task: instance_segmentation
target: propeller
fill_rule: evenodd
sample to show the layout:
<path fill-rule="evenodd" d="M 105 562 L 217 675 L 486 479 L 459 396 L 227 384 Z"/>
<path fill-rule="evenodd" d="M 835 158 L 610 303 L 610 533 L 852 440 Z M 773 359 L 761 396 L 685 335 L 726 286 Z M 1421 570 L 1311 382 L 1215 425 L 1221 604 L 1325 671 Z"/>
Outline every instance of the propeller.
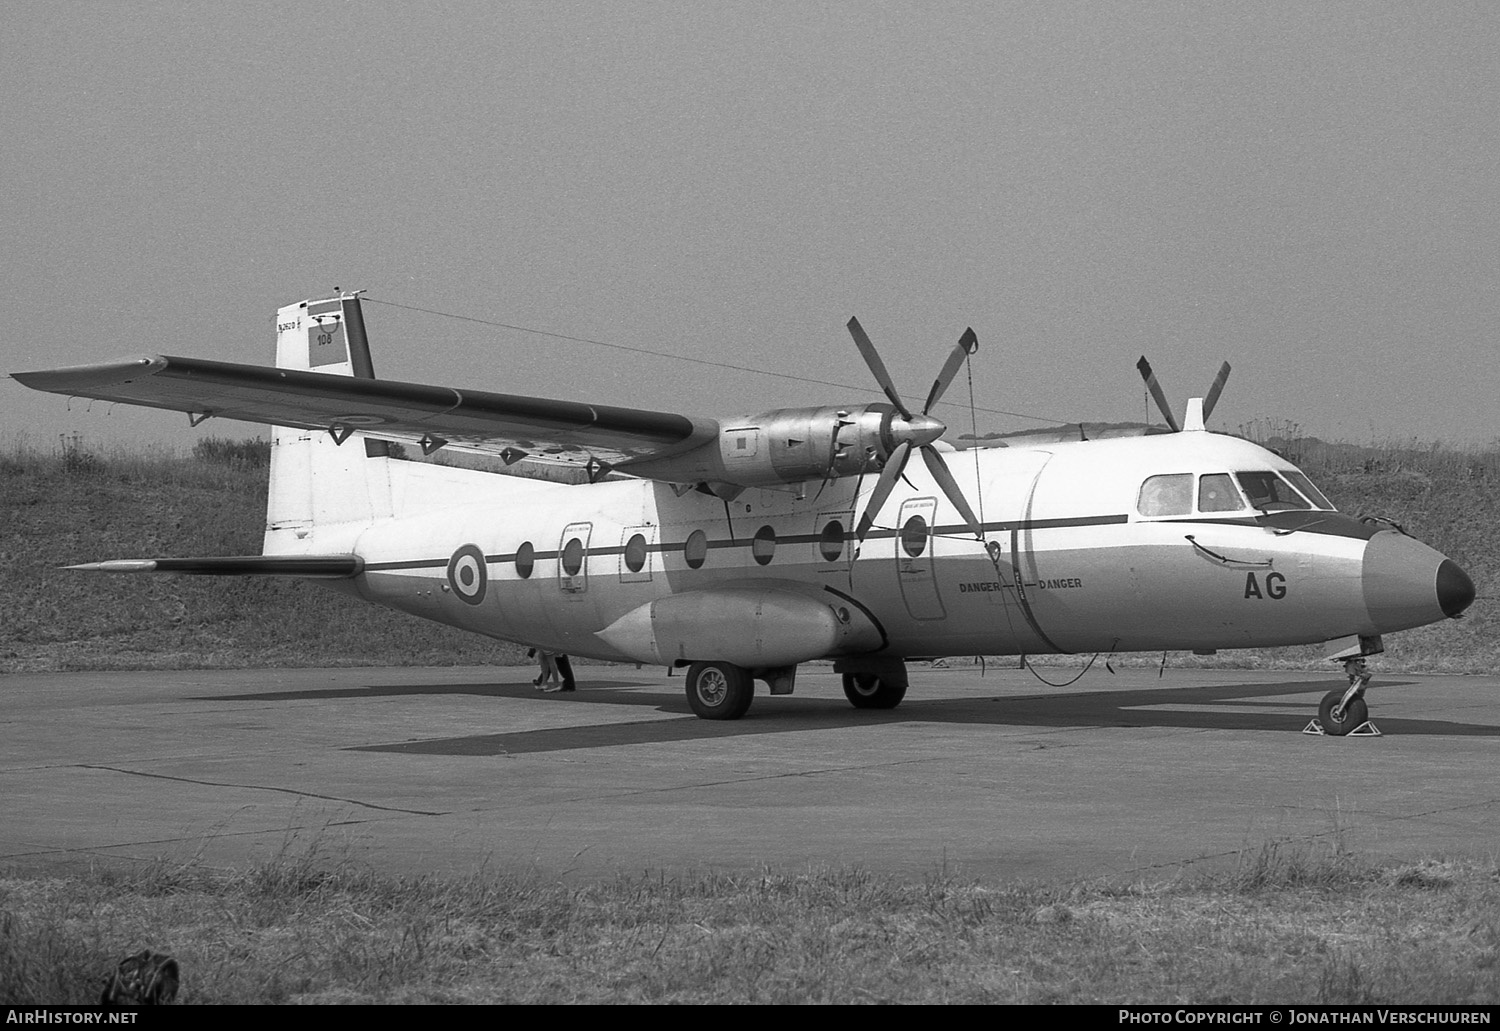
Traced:
<path fill-rule="evenodd" d="M 1217 402 L 1231 371 L 1231 365 L 1226 361 L 1221 366 L 1210 389 L 1203 402 L 1203 414 L 1205 421 L 1212 411 Z"/>
<path fill-rule="evenodd" d="M 1180 432 L 1183 428 L 1176 419 L 1167 401 L 1164 393 L 1147 359 L 1143 355 L 1137 364 L 1137 368 L 1145 382 L 1146 387 L 1162 413 L 1168 425 L 1173 432 Z M 1206 420 L 1218 401 L 1231 370 L 1229 362 L 1223 362 L 1202 404 L 1202 419 Z M 1195 428 L 1202 429 L 1201 423 Z"/>
<path fill-rule="evenodd" d="M 919 450 L 928 471 L 978 539 L 983 539 L 982 527 L 942 457 L 933 444 L 946 430 L 945 424 L 929 414 L 945 392 L 965 360 L 977 350 L 977 337 L 971 327 L 966 330 L 942 367 L 930 390 L 920 413 L 914 415 L 903 402 L 883 361 L 856 318 L 851 318 L 847 326 L 864 360 L 899 416 L 891 423 L 891 436 L 897 443 L 886 460 L 856 530 L 856 540 L 862 544 L 879 512 L 902 475 L 913 450 Z"/>

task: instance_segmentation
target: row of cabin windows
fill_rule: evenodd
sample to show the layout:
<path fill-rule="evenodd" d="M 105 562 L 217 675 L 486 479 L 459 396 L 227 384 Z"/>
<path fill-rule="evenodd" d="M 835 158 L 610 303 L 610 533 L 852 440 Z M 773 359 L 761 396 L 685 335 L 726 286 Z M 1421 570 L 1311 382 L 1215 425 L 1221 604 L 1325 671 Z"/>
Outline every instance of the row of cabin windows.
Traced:
<path fill-rule="evenodd" d="M 1263 511 L 1318 508 L 1332 510 L 1333 506 L 1301 471 L 1274 472 L 1261 471 L 1207 474 L 1197 477 L 1197 512 L 1216 513 L 1242 511 L 1249 507 Z M 1194 475 L 1189 473 L 1153 475 L 1144 481 L 1138 496 L 1138 513 L 1148 517 L 1163 517 L 1189 515 L 1194 511 Z"/>
<path fill-rule="evenodd" d="M 825 561 L 834 562 L 843 556 L 846 539 L 845 529 L 840 520 L 829 520 L 821 530 L 818 542 L 819 553 Z M 903 550 L 912 557 L 920 556 L 926 549 L 929 532 L 928 524 L 921 515 L 913 515 L 903 526 L 900 537 Z M 690 569 L 699 569 L 706 563 L 709 547 L 708 535 L 701 528 L 689 535 L 683 545 L 684 562 Z M 766 525 L 758 529 L 751 542 L 751 555 L 758 564 L 767 565 L 773 560 L 778 538 L 773 527 Z M 632 574 L 645 568 L 650 546 L 645 536 L 637 533 L 628 540 L 623 550 L 624 565 Z M 565 575 L 574 576 L 582 570 L 585 551 L 581 538 L 575 537 L 566 542 L 560 556 L 561 570 Z M 535 570 L 535 546 L 528 540 L 517 549 L 515 560 L 517 573 L 523 579 L 530 578 Z"/>

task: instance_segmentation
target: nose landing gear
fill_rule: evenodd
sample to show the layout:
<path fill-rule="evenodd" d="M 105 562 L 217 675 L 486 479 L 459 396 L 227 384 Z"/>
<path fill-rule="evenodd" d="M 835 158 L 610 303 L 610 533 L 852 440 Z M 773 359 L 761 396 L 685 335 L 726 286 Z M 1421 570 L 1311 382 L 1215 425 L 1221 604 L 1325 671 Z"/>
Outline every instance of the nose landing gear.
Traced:
<path fill-rule="evenodd" d="M 1368 707 L 1363 695 L 1372 678 L 1363 656 L 1353 656 L 1344 659 L 1344 670 L 1349 680 L 1347 689 L 1329 691 L 1320 702 L 1318 718 L 1310 722 L 1302 733 L 1316 735 L 1343 736 L 1382 736 L 1380 731 L 1368 719 Z"/>

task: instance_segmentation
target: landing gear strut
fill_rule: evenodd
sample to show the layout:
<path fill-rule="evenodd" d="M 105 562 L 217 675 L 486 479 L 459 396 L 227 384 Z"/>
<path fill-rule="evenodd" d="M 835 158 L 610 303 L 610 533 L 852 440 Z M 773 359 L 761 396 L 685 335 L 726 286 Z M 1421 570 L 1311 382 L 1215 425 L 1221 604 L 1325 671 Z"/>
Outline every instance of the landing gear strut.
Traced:
<path fill-rule="evenodd" d="M 1343 690 L 1334 690 L 1325 695 L 1320 704 L 1318 721 L 1324 734 L 1335 736 L 1345 736 L 1368 723 L 1368 707 L 1363 695 L 1372 677 L 1368 670 L 1363 656 L 1354 656 L 1344 659 L 1344 670 L 1349 680 L 1349 686 Z"/>

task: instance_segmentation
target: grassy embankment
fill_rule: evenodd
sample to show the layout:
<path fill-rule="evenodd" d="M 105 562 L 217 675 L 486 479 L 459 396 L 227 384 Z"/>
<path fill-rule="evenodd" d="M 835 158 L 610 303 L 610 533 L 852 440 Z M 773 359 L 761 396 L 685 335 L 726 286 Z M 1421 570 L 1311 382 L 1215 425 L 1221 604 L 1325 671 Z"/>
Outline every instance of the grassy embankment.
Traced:
<path fill-rule="evenodd" d="M 70 880 L 0 879 L 0 1004 L 91 1002 L 114 961 L 148 944 L 180 960 L 185 1003 L 372 1002 L 811 1002 L 1496 1004 L 1500 999 L 1500 881 L 1494 864 L 1425 863 L 1374 870 L 1336 847 L 1321 852 L 1277 842 L 1247 853 L 1236 870 L 1200 882 L 1128 887 L 981 885 L 935 875 L 918 884 L 850 870 L 752 876 L 627 877 L 579 888 L 526 877 L 479 876 L 453 880 L 384 878 L 309 849 L 234 875 L 167 866 Z"/>
<path fill-rule="evenodd" d="M 224 441 L 205 441 L 188 457 L 148 453 L 100 453 L 74 437 L 49 452 L 14 441 L 0 450 L 0 672 L 63 670 L 324 665 L 506 664 L 521 661 L 520 649 L 354 601 L 310 584 L 290 580 L 94 575 L 62 571 L 67 563 L 122 557 L 258 553 L 267 485 L 262 449 Z M 1388 516 L 1468 569 L 1481 596 L 1465 618 L 1388 637 L 1378 670 L 1475 672 L 1495 670 L 1500 654 L 1487 594 L 1500 568 L 1500 528 L 1493 496 L 1500 484 L 1500 450 L 1461 450 L 1417 445 L 1358 447 L 1295 439 L 1273 441 L 1306 469 L 1343 511 Z M 1171 665 L 1318 667 L 1324 664 L 1319 647 L 1221 653 L 1210 660 L 1172 654 Z M 1161 656 L 1121 657 L 1115 663 L 1156 663 Z"/>
<path fill-rule="evenodd" d="M 99 453 L 73 437 L 50 453 L 15 442 L 0 452 L 0 628 L 0 672 L 283 666 L 505 664 L 522 661 L 523 649 L 366 604 L 306 582 L 288 579 L 92 574 L 64 571 L 64 564 L 128 557 L 258 554 L 261 547 L 267 487 L 266 450 L 250 442 L 202 441 L 192 456 L 127 452 Z"/>

